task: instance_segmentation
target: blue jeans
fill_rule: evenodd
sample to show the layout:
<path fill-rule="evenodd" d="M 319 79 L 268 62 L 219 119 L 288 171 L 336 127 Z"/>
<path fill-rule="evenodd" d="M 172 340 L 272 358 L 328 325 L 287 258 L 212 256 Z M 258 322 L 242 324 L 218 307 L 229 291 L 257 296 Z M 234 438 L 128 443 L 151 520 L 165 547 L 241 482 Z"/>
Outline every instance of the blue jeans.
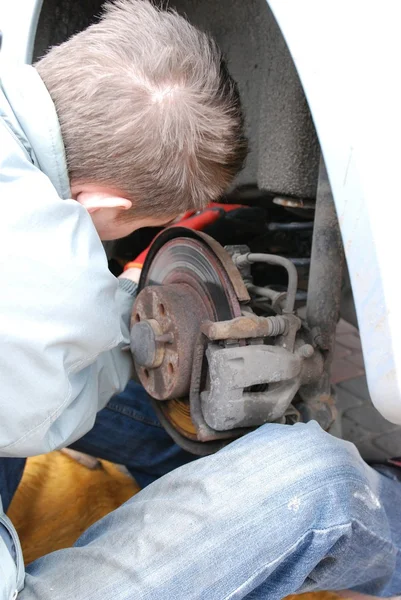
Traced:
<path fill-rule="evenodd" d="M 191 458 L 170 442 L 145 404 L 145 415 L 136 404 L 136 396 L 142 399 L 142 393 L 132 384 L 126 393 L 113 400 L 109 408 L 99 414 L 99 420 L 114 422 L 114 431 L 103 422 L 96 447 L 98 423 L 75 447 L 128 465 L 146 481 L 158 478 L 121 507 L 89 528 L 72 548 L 54 552 L 27 566 L 25 589 L 20 593 L 21 600 L 127 600 L 226 600 L 231 599 L 278 600 L 289 594 L 322 589 L 337 590 L 346 588 L 384 597 L 401 593 L 401 483 L 370 468 L 363 462 L 354 446 L 328 435 L 315 423 L 291 426 L 268 424 L 231 444 L 217 454 L 177 468 L 163 477 L 157 478 L 163 472 L 187 461 Z M 149 441 L 151 450 L 144 454 L 146 465 L 139 464 L 144 441 Z M 141 431 L 139 445 L 135 443 L 137 429 Z M 157 451 L 159 435 L 162 452 Z"/>
<path fill-rule="evenodd" d="M 189 462 L 193 461 L 196 457 L 177 446 L 158 421 L 144 388 L 135 382 L 130 382 L 124 392 L 112 399 L 104 410 L 99 412 L 93 429 L 70 448 L 116 463 L 125 465 L 142 489 L 163 475 Z"/>

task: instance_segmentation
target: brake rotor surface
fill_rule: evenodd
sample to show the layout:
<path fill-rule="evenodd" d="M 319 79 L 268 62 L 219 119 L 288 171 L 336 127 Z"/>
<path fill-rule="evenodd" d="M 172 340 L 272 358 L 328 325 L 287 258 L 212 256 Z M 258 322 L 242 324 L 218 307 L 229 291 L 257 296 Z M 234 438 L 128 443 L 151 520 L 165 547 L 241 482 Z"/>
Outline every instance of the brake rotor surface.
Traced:
<path fill-rule="evenodd" d="M 247 300 L 247 292 L 241 277 L 228 255 L 220 245 L 207 235 L 183 228 L 175 227 L 166 230 L 157 237 L 148 254 L 142 271 L 137 299 L 132 314 L 132 324 L 151 324 L 155 343 L 152 352 L 144 357 L 141 365 L 136 363 L 136 369 L 142 384 L 154 400 L 153 404 L 160 420 L 175 440 L 183 446 L 182 439 L 197 441 L 196 429 L 191 417 L 188 397 L 192 368 L 193 350 L 200 331 L 200 323 L 207 319 L 213 321 L 227 320 L 241 315 L 239 299 Z"/>
<path fill-rule="evenodd" d="M 205 238 L 194 239 L 178 237 L 165 243 L 151 262 L 144 279 L 141 277 L 139 292 L 144 286 L 155 285 L 180 284 L 185 283 L 199 292 L 205 293 L 205 304 L 211 312 L 210 317 L 214 317 L 213 320 L 227 320 L 240 315 L 239 304 L 229 278 L 223 266 L 206 242 Z"/>

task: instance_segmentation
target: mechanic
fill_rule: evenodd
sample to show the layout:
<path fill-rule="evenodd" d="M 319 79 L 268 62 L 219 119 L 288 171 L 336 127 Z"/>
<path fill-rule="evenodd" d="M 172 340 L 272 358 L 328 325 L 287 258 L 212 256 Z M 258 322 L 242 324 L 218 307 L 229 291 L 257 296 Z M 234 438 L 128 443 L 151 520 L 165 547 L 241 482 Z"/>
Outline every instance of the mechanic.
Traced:
<path fill-rule="evenodd" d="M 193 599 L 279 599 L 293 592 L 349 588 L 381 596 L 401 593 L 401 490 L 396 468 L 382 467 L 374 470 L 363 462 L 354 446 L 328 435 L 315 422 L 291 426 L 267 424 L 210 457 L 191 462 L 192 457 L 180 450 L 160 427 L 141 388 L 132 383 L 118 396 L 131 377 L 132 363 L 129 353 L 123 350 L 129 339 L 128 321 L 135 293 L 137 273 L 127 271 L 119 281 L 110 273 L 101 241 L 123 237 L 140 227 L 166 224 L 188 209 L 196 209 L 219 197 L 239 170 L 247 151 L 237 90 L 213 41 L 172 11 L 159 10 L 144 0 L 118 0 L 108 5 L 99 21 L 49 53 L 35 65 L 2 73 L 0 96 L 1 249 L 0 452 L 0 599 L 46 600 Z M 75 448 L 128 466 L 145 490 L 85 532 L 74 547 L 54 552 L 24 567 L 18 536 L 5 513 L 20 479 L 26 457 L 74 444 Z"/>

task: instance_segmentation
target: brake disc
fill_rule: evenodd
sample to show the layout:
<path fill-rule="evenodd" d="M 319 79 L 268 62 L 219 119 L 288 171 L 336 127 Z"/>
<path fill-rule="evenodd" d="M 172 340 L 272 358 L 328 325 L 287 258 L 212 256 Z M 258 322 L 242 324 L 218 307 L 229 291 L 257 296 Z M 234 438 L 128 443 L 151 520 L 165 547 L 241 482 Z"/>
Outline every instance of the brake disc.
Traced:
<path fill-rule="evenodd" d="M 153 243 L 143 266 L 137 298 L 132 313 L 132 336 L 131 346 L 139 379 L 151 397 L 154 408 L 163 425 L 177 443 L 189 451 L 198 454 L 210 454 L 227 442 L 223 440 L 199 442 L 197 430 L 191 415 L 189 399 L 195 347 L 200 334 L 201 323 L 205 320 L 219 321 L 228 320 L 241 315 L 240 302 L 248 302 L 249 296 L 241 277 L 230 257 L 217 242 L 205 234 L 184 228 L 174 227 L 162 232 Z"/>

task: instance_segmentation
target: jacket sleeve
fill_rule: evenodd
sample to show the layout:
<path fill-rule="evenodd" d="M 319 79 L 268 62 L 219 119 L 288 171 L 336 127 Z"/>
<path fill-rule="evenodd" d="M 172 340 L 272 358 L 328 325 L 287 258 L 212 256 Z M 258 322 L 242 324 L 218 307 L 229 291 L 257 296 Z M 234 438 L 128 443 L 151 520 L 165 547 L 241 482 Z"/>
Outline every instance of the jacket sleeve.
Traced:
<path fill-rule="evenodd" d="M 93 425 L 97 411 L 105 406 L 110 397 L 124 388 L 131 374 L 132 364 L 130 353 L 121 350 L 129 342 L 129 316 L 133 298 L 119 288 L 117 279 L 109 272 L 104 249 L 86 210 L 73 200 L 61 200 L 48 178 L 34 166 L 18 143 L 5 152 L 0 133 L 0 332 L 0 456 L 27 456 L 45 452 L 71 443 L 87 432 Z"/>
<path fill-rule="evenodd" d="M 24 564 L 21 546 L 17 533 L 11 522 L 3 512 L 0 498 L 0 600 L 9 600 L 17 597 L 17 593 L 23 589 L 24 581 Z"/>

